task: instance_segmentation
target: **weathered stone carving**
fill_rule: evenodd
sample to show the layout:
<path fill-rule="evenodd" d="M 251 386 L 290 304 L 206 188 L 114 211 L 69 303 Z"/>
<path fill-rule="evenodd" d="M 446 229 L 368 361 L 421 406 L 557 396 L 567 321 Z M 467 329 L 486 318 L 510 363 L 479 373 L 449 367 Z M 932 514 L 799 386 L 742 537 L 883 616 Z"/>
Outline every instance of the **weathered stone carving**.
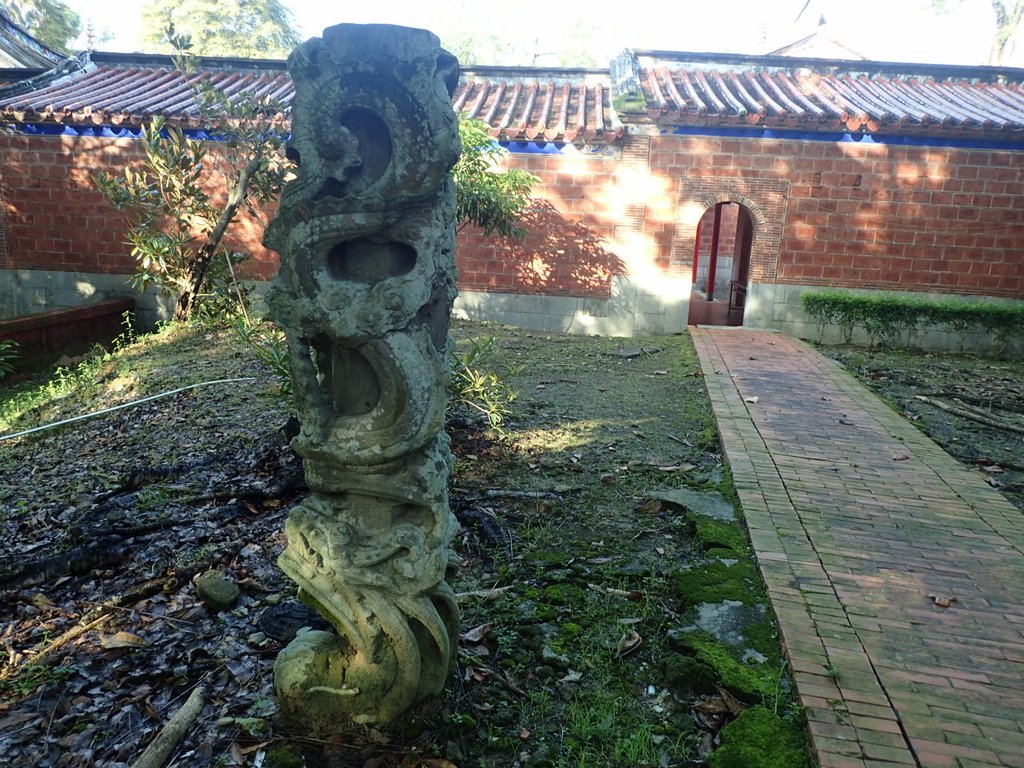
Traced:
<path fill-rule="evenodd" d="M 290 155 L 298 165 L 297 178 L 287 186 L 265 242 L 281 254 L 281 266 L 267 299 L 273 319 L 286 331 L 301 432 L 292 444 L 302 457 L 312 496 L 291 511 L 285 526 L 289 545 L 278 562 L 298 584 L 300 598 L 320 611 L 338 632 L 303 632 L 282 652 L 275 665 L 275 686 L 284 716 L 316 732 L 330 732 L 350 723 L 391 722 L 416 702 L 441 693 L 454 660 L 458 611 L 447 577 L 455 525 L 446 497 L 450 458 L 444 426 L 448 318 L 455 295 L 454 238 L 454 188 L 448 174 L 459 154 L 457 122 L 450 103 L 459 64 L 428 31 L 381 25 L 339 25 L 300 46 L 288 60 L 295 87 Z"/>

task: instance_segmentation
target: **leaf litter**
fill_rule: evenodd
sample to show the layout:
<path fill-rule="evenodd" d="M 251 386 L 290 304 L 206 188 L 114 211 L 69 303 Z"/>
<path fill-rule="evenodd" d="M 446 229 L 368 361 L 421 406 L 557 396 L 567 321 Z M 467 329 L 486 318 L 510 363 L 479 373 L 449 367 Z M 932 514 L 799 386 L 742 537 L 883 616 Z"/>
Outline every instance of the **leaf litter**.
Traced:
<path fill-rule="evenodd" d="M 730 490 L 692 348 L 683 336 L 623 349 L 615 340 L 540 333 L 460 322 L 452 327 L 457 343 L 489 334 L 498 336 L 497 370 L 521 394 L 502 433 L 495 433 L 476 411 L 454 410 L 448 417 L 455 463 L 450 498 L 462 529 L 454 545 L 462 566 L 455 584 L 463 611 L 458 661 L 449 696 L 412 712 L 399 730 L 358 727 L 336 737 L 314 741 L 279 726 L 271 685 L 273 660 L 298 627 L 318 620 L 294 600 L 294 587 L 276 567 L 286 511 L 306 493 L 299 464 L 280 431 L 288 417 L 272 374 L 226 331 L 182 326 L 129 347 L 74 394 L 17 417 L 8 432 L 204 380 L 247 376 L 256 381 L 218 391 L 191 391 L 0 445 L 0 537 L 0 644 L 0 752 L 10 766 L 128 766 L 198 687 L 205 689 L 203 710 L 168 759 L 174 765 L 391 767 L 499 765 L 702 766 L 723 727 L 745 704 L 720 685 L 699 693 L 670 675 L 690 608 L 672 586 L 674 576 L 704 557 L 693 534 L 693 517 L 679 504 L 652 500 L 660 489 Z M 237 584 L 241 593 L 231 608 L 217 613 L 200 602 L 192 579 L 213 569 Z"/>
<path fill-rule="evenodd" d="M 893 349 L 870 349 L 834 346 L 827 352 L 961 463 L 978 471 L 988 484 L 1000 491 L 1017 507 L 1024 509 L 1024 361 L 990 359 L 967 354 L 935 354 Z M 893 456 L 893 461 L 908 460 L 907 455 Z"/>

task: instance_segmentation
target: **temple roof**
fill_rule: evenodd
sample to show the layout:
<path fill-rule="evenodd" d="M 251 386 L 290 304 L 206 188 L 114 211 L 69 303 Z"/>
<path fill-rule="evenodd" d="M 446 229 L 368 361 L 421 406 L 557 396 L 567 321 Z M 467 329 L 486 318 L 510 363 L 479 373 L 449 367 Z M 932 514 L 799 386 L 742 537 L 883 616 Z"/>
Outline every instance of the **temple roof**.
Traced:
<path fill-rule="evenodd" d="M 785 56 L 752 56 L 636 51 L 612 62 L 620 118 L 625 122 L 649 122 L 682 126 L 726 126 L 922 135 L 962 135 L 991 138 L 1017 138 L 1024 127 L 1024 70 L 988 67 L 958 67 L 881 62 L 796 58 Z"/>
<path fill-rule="evenodd" d="M 531 68 L 495 68 L 481 67 L 464 71 L 454 97 L 454 109 L 464 116 L 480 120 L 490 125 L 492 135 L 502 140 L 553 141 L 611 141 L 622 135 L 624 128 L 613 110 L 610 83 L 607 72 L 592 70 L 542 70 Z"/>
<path fill-rule="evenodd" d="M 487 122 L 493 136 L 504 141 L 611 143 L 628 130 L 662 132 L 696 127 L 866 133 L 917 136 L 964 136 L 998 141 L 1019 140 L 1024 129 L 1024 69 L 961 67 L 767 56 L 646 51 L 628 51 L 614 61 L 609 70 L 472 67 L 464 70 L 453 99 L 457 112 Z M 25 125 L 82 126 L 133 126 L 159 114 L 182 124 L 198 126 L 198 115 L 185 79 L 167 56 L 94 52 L 69 59 L 38 75 L 0 87 L 0 121 Z M 293 91 L 284 61 L 201 58 L 197 74 L 230 94 L 246 91 L 287 104 Z"/>
<path fill-rule="evenodd" d="M 0 68 L 50 68 L 65 59 L 62 54 L 50 48 L 28 33 L 12 20 L 6 12 L 0 9 Z"/>
<path fill-rule="evenodd" d="M 199 116 L 187 79 L 168 56 L 137 54 L 94 53 L 82 54 L 43 74 L 0 90 L 0 120 L 21 123 L 79 125 L 140 125 L 156 114 L 174 123 L 198 126 Z M 266 97 L 287 105 L 294 91 L 283 61 L 201 58 L 191 80 L 208 79 L 211 84 L 229 95 L 247 91 L 257 98 Z"/>

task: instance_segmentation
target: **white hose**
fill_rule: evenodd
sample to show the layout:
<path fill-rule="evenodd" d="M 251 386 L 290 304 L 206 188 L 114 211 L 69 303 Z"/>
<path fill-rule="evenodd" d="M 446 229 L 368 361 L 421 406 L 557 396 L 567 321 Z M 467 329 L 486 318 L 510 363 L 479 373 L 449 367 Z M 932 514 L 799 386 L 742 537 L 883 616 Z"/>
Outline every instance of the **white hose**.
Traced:
<path fill-rule="evenodd" d="M 242 378 L 222 379 L 203 382 L 191 385 L 108 408 L 98 411 L 77 416 L 30 429 L 4 436 L 0 436 L 0 442 L 12 439 L 102 415 L 126 408 L 173 395 L 196 388 L 210 385 L 254 381 L 257 377 L 244 377 Z"/>

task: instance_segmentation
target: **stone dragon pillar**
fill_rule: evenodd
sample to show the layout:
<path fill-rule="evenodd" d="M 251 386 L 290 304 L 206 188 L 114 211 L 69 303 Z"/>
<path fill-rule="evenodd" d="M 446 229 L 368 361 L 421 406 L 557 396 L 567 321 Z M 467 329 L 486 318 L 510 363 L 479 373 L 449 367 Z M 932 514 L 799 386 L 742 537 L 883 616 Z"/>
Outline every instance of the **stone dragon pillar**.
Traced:
<path fill-rule="evenodd" d="M 288 155 L 297 165 L 297 176 L 286 187 L 264 242 L 280 254 L 281 266 L 266 299 L 273 319 L 286 332 L 300 432 L 292 444 L 302 458 L 312 495 L 290 512 L 285 525 L 288 544 L 278 563 L 298 585 L 300 599 L 320 612 L 337 632 L 305 631 L 281 652 L 274 666 L 274 684 L 284 717 L 312 731 L 326 734 L 354 723 L 390 723 L 416 703 L 441 693 L 453 666 L 459 614 L 454 594 L 446 581 L 456 524 L 448 505 L 449 441 L 443 430 L 446 402 L 448 323 L 455 292 L 455 191 L 449 173 L 460 154 L 457 121 L 450 102 L 459 74 L 458 63 L 429 31 L 392 26 L 343 24 L 297 47 L 288 61 L 295 88 Z"/>

